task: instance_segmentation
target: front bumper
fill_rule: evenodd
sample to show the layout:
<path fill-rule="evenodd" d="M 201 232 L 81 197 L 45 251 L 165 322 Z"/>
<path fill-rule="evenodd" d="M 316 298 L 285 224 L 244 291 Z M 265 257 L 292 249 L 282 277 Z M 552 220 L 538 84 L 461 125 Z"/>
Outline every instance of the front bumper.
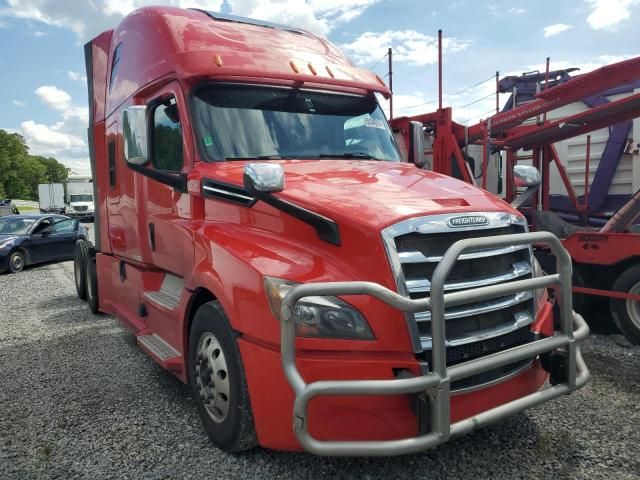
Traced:
<path fill-rule="evenodd" d="M 297 440 L 304 449 L 314 454 L 347 456 L 366 455 L 395 455 L 412 453 L 428 449 L 445 442 L 452 437 L 466 433 L 580 388 L 586 383 L 590 374 L 581 356 L 579 345 L 588 335 L 589 329 L 581 316 L 573 312 L 571 300 L 571 259 L 555 236 L 546 232 L 537 232 L 502 236 L 467 239 L 456 242 L 446 253 L 433 274 L 430 299 L 411 300 L 381 286 L 370 282 L 345 282 L 305 284 L 295 286 L 283 300 L 281 315 L 281 356 L 284 373 L 295 394 L 293 413 L 293 427 Z M 431 311 L 432 326 L 432 364 L 428 373 L 411 378 L 388 380 L 321 380 L 306 384 L 296 365 L 294 307 L 302 297 L 317 296 L 370 295 L 404 312 Z M 446 366 L 445 325 L 444 316 L 445 306 L 455 306 L 525 290 L 552 287 L 558 288 L 560 329 L 552 336 L 453 366 Z M 428 412 L 428 431 L 418 436 L 393 440 L 373 441 L 324 441 L 314 438 L 309 432 L 308 406 L 312 399 L 319 396 L 383 396 L 424 393 Z M 451 382 L 519 361 L 536 358 L 550 353 L 561 359 L 551 387 L 515 399 L 455 422 L 451 423 Z M 556 256 L 557 274 L 443 294 L 445 281 L 458 258 L 465 250 L 534 243 L 548 245 Z"/>
<path fill-rule="evenodd" d="M 93 211 L 67 211 L 67 216 L 74 218 L 82 219 L 91 218 L 95 215 Z"/>

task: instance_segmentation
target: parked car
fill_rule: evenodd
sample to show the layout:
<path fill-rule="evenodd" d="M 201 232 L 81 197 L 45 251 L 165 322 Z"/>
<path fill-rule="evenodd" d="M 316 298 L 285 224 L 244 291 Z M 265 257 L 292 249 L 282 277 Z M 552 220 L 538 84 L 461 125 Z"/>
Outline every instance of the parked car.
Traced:
<path fill-rule="evenodd" d="M 0 272 L 7 271 L 14 273 L 21 271 L 25 266 L 40 263 L 73 260 L 76 240 L 87 239 L 87 229 L 76 220 L 62 215 L 50 215 L 37 214 L 33 215 L 14 215 L 0 218 Z"/>
<path fill-rule="evenodd" d="M 19 214 L 19 212 L 15 204 L 13 204 L 11 199 L 0 199 L 0 217 L 10 215 Z"/>

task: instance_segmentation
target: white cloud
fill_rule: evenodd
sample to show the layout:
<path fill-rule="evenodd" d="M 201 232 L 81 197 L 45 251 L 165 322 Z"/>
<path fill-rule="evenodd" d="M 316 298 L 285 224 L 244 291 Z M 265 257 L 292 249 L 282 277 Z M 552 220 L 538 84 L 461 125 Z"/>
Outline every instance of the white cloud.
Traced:
<path fill-rule="evenodd" d="M 67 28 L 76 33 L 79 41 L 84 42 L 102 31 L 113 27 L 121 18 L 135 9 L 145 6 L 161 4 L 185 8 L 198 8 L 213 11 L 220 11 L 225 0 L 100 0 L 86 1 L 54 0 L 7 0 L 8 6 L 0 15 L 10 16 L 37 21 L 62 28 Z M 337 24 L 346 22 L 360 15 L 368 8 L 381 0 L 227 0 L 233 14 L 273 21 L 307 29 L 319 34 L 326 34 Z"/>
<path fill-rule="evenodd" d="M 526 11 L 524 8 L 512 7 L 508 9 L 509 13 L 516 14 L 518 15 L 526 13 Z"/>
<path fill-rule="evenodd" d="M 12 100 L 13 105 L 14 105 L 18 107 L 25 107 L 26 105 L 27 104 L 23 101 L 18 100 L 14 99 L 15 100 Z"/>
<path fill-rule="evenodd" d="M 73 104 L 71 96 L 65 91 L 50 85 L 38 87 L 35 91 L 36 95 L 47 105 L 53 109 L 61 112 L 64 119 L 77 118 L 88 122 L 88 109 L 85 107 Z"/>
<path fill-rule="evenodd" d="M 46 104 L 52 108 L 62 111 L 68 109 L 71 105 L 71 96 L 65 91 L 53 86 L 46 85 L 38 87 L 35 91 L 36 95 Z"/>
<path fill-rule="evenodd" d="M 437 38 L 432 36 L 422 34 L 414 30 L 393 31 L 389 30 L 381 33 L 373 32 L 366 32 L 362 34 L 352 43 L 342 45 L 343 49 L 359 64 L 377 62 L 386 52 L 390 46 L 393 50 L 393 62 L 402 62 L 418 66 L 432 64 L 437 62 Z M 469 43 L 452 38 L 443 38 L 443 49 L 450 52 L 456 52 L 466 49 Z"/>
<path fill-rule="evenodd" d="M 64 125 L 61 121 L 51 127 L 29 120 L 21 123 L 20 130 L 28 141 L 29 146 L 32 151 L 31 153 L 38 155 L 44 152 L 58 151 L 70 149 L 74 147 L 81 147 L 85 145 L 84 141 L 78 136 L 62 132 Z"/>
<path fill-rule="evenodd" d="M 590 14 L 586 19 L 591 28 L 596 30 L 612 28 L 619 23 L 629 18 L 631 14 L 631 6 L 640 3 L 640 0 L 586 0 L 592 10 Z"/>
<path fill-rule="evenodd" d="M 427 98 L 423 92 L 416 91 L 411 93 L 401 94 L 397 93 L 393 95 L 393 99 L 394 117 L 410 116 L 431 111 L 437 110 L 437 102 L 432 98 Z M 387 117 L 389 119 L 389 101 L 379 96 L 379 102 Z"/>
<path fill-rule="evenodd" d="M 557 35 L 561 33 L 569 30 L 575 27 L 571 25 L 560 23 L 549 25 L 544 28 L 544 36 L 545 38 Z"/>
<path fill-rule="evenodd" d="M 82 73 L 72 71 L 68 71 L 67 74 L 70 79 L 76 81 L 84 83 L 86 83 L 87 79 L 86 75 L 80 74 Z"/>

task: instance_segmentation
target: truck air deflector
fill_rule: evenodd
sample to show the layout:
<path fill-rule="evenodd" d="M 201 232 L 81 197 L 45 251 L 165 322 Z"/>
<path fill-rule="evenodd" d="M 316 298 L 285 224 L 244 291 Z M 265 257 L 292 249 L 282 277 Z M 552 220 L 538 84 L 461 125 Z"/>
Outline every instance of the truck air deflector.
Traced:
<path fill-rule="evenodd" d="M 589 327 L 580 315 L 573 312 L 571 289 L 571 258 L 556 236 L 547 232 L 535 232 L 459 240 L 446 251 L 432 278 L 430 298 L 410 299 L 375 283 L 358 281 L 346 282 L 307 283 L 294 286 L 283 300 L 280 316 L 281 326 L 281 356 L 284 373 L 295 394 L 293 414 L 293 430 L 301 445 L 309 452 L 320 455 L 359 456 L 385 456 L 415 453 L 443 443 L 451 438 L 471 431 L 581 388 L 589 379 L 589 371 L 581 355 L 580 344 L 588 335 Z M 428 371 L 420 376 L 390 380 L 323 380 L 306 383 L 296 365 L 295 311 L 298 300 L 310 296 L 339 296 L 344 295 L 369 295 L 403 312 L 412 313 L 430 310 L 432 318 L 433 362 Z M 560 319 L 559 329 L 551 336 L 451 366 L 446 362 L 445 308 L 516 293 L 520 291 L 554 286 L 560 291 L 558 295 Z M 308 430 L 308 403 L 316 396 L 344 396 L 421 394 L 426 392 L 429 417 L 428 429 L 415 437 L 384 441 L 322 441 L 313 437 Z M 513 400 L 454 423 L 450 416 L 451 384 L 474 375 L 517 362 L 535 359 L 548 354 L 562 356 L 563 360 L 557 364 L 559 373 L 550 387 Z M 509 283 L 482 286 L 461 292 L 445 293 L 446 280 L 459 258 L 465 251 L 506 246 L 514 244 L 545 244 L 555 254 L 557 274 L 519 280 Z"/>
<path fill-rule="evenodd" d="M 292 27 L 276 23 L 238 16 L 230 14 L 226 14 L 199 9 L 192 9 L 204 13 L 213 19 L 219 21 L 231 22 L 244 24 L 275 29 L 282 30 L 298 34 L 307 34 L 304 30 L 297 29 Z"/>

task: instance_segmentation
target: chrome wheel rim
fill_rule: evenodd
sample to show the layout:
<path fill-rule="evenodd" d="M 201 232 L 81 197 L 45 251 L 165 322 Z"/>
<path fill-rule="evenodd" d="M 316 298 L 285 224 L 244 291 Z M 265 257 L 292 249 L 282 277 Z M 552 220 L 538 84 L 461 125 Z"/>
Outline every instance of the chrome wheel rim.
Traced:
<path fill-rule="evenodd" d="M 218 339 L 211 332 L 206 332 L 199 338 L 195 362 L 195 377 L 199 395 L 205 409 L 212 420 L 217 423 L 223 422 L 229 413 L 230 387 L 226 358 Z"/>
<path fill-rule="evenodd" d="M 24 265 L 24 263 L 23 259 L 21 255 L 14 255 L 11 259 L 11 264 L 12 268 L 14 271 L 18 271 L 22 269 Z"/>
<path fill-rule="evenodd" d="M 629 317 L 635 326 L 640 330 L 640 302 L 628 299 L 626 302 L 626 307 Z M 640 294 L 640 282 L 637 282 L 629 291 L 630 294 Z"/>

